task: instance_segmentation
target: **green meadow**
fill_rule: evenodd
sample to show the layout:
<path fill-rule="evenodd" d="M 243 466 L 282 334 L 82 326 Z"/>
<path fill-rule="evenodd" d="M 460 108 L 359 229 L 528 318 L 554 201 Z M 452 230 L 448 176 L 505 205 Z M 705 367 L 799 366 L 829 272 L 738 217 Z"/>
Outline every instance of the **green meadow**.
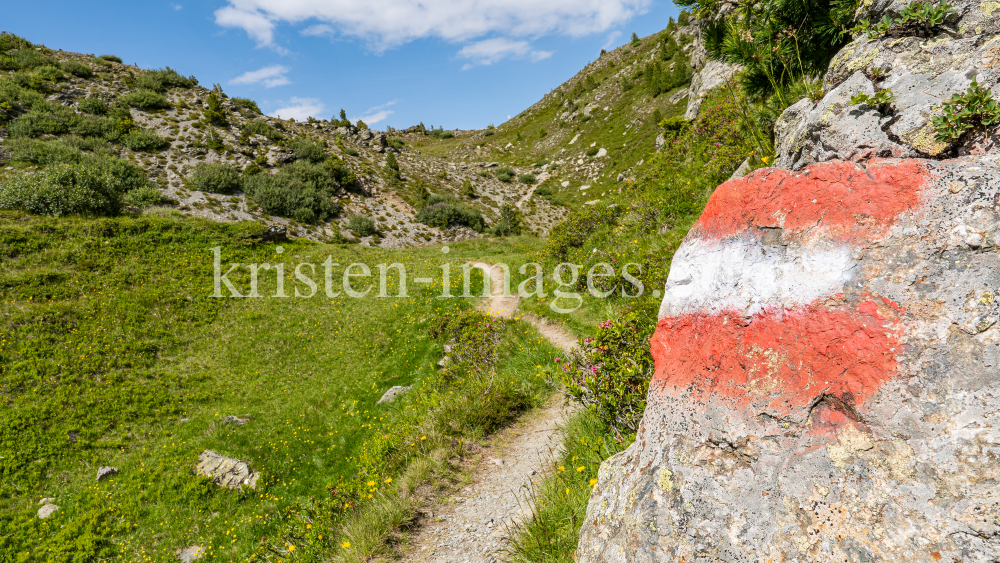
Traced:
<path fill-rule="evenodd" d="M 540 371 L 557 354 L 526 322 L 493 322 L 467 313 L 477 298 L 442 298 L 441 263 L 451 263 L 451 293 L 462 294 L 462 264 L 476 258 L 516 264 L 532 260 L 541 246 L 535 238 L 477 241 L 453 245 L 447 255 L 436 247 L 401 251 L 295 242 L 261 244 L 257 225 L 227 225 L 171 216 L 109 219 L 47 218 L 4 212 L 0 226 L 0 561 L 174 561 L 176 550 L 197 544 L 205 549 L 207 561 L 278 560 L 327 553 L 364 557 L 363 537 L 349 547 L 343 517 L 409 494 L 421 484 L 405 474 L 417 459 L 460 459 L 463 447 L 551 397 Z M 222 263 L 286 263 L 285 298 L 213 298 L 213 248 L 219 248 Z M 261 474 L 256 489 L 227 490 L 194 472 L 204 449 L 246 461 Z M 444 369 L 437 366 L 449 336 L 493 356 Z M 388 297 L 378 297 L 378 264 L 397 262 L 407 266 L 409 298 L 397 298 L 397 278 L 388 276 Z M 344 264 L 367 263 L 374 277 L 351 279 L 354 289 L 375 285 L 366 298 L 350 298 L 339 288 Z M 317 263 L 318 293 L 311 298 L 293 297 L 310 289 L 294 279 L 294 263 Z M 325 295 L 321 263 L 328 258 L 342 265 L 334 277 L 337 298 Z M 389 405 L 375 406 L 387 388 L 414 385 L 413 391 Z M 259 294 L 276 294 L 274 270 L 259 272 Z M 249 269 L 240 268 L 228 277 L 243 294 L 250 287 Z M 53 498 L 59 510 L 44 521 L 35 515 L 42 498 Z M 116 466 L 118 475 L 96 483 L 99 466 Z M 474 295 L 482 290 L 482 276 L 474 271 L 470 286 Z M 416 478 L 435 481 L 429 461 Z M 372 541 L 368 549 L 386 549 L 385 537 Z M 455 471 L 437 471 L 442 480 L 457 478 Z M 243 425 L 225 423 L 227 415 L 247 420 Z M 432 284 L 413 283 L 416 277 L 433 277 Z"/>

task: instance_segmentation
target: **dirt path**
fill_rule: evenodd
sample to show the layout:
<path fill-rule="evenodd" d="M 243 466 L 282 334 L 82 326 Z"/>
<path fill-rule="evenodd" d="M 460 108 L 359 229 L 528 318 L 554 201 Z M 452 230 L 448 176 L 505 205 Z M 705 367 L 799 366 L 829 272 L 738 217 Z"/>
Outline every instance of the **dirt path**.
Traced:
<path fill-rule="evenodd" d="M 500 435 L 493 450 L 486 455 L 472 482 L 434 509 L 430 519 L 410 541 L 410 546 L 403 560 L 409 562 L 432 563 L 490 563 L 501 560 L 508 532 L 513 525 L 531 515 L 530 492 L 533 485 L 541 482 L 551 466 L 550 460 L 561 452 L 563 438 L 562 423 L 573 410 L 573 406 L 564 406 L 561 399 L 555 399 L 547 408 L 530 414 Z M 479 308 L 504 317 L 511 317 L 517 310 L 519 299 L 515 296 L 504 297 L 502 271 L 484 263 L 473 263 L 490 275 L 493 296 Z M 577 345 L 574 336 L 557 325 L 548 324 L 534 317 L 524 317 L 555 345 L 567 350 Z"/>

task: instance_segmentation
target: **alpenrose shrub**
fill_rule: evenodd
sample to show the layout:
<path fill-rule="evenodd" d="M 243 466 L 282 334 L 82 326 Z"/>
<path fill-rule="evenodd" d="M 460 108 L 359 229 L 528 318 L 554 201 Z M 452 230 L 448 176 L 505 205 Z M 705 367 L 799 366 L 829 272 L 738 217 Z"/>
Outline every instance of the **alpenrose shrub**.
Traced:
<path fill-rule="evenodd" d="M 600 323 L 596 338 L 582 338 L 580 347 L 570 352 L 567 358 L 556 358 L 559 370 L 557 381 L 551 382 L 566 395 L 578 401 L 605 423 L 619 442 L 632 442 L 643 415 L 649 383 L 654 372 L 654 365 L 650 350 L 649 340 L 656 326 L 641 313 L 631 312 L 618 318 Z"/>
<path fill-rule="evenodd" d="M 80 164 L 53 166 L 37 172 L 17 172 L 0 179 L 0 209 L 24 211 L 42 215 L 60 216 L 73 214 L 92 215 L 118 215 L 122 206 L 122 195 L 126 190 L 123 182 L 114 174 L 106 169 L 91 165 Z"/>

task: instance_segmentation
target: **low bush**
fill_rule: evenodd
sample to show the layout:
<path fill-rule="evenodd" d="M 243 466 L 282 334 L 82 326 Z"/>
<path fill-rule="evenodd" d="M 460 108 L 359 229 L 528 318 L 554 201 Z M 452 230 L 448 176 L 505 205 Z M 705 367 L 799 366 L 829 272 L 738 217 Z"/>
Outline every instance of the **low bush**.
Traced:
<path fill-rule="evenodd" d="M 38 110 L 33 110 L 20 116 L 10 125 L 9 130 L 11 137 L 37 137 L 45 134 L 58 135 L 69 132 L 70 124 L 72 120 L 72 114 L 61 108 L 45 108 Z"/>
<path fill-rule="evenodd" d="M 499 211 L 499 218 L 490 231 L 493 235 L 500 236 L 514 236 L 522 234 L 524 226 L 523 217 L 519 209 L 514 205 L 505 202 L 501 207 Z"/>
<path fill-rule="evenodd" d="M 143 72 L 135 78 L 135 87 L 139 89 L 145 89 L 160 93 L 166 92 L 170 88 L 181 88 L 188 89 L 193 87 L 199 83 L 193 76 L 189 77 L 184 77 L 169 67 L 165 67 L 167 68 Z"/>
<path fill-rule="evenodd" d="M 240 175 L 235 168 L 227 164 L 199 163 L 194 169 L 189 178 L 191 185 L 197 190 L 209 193 L 230 194 L 240 188 Z"/>
<path fill-rule="evenodd" d="M 324 165 L 325 169 L 335 181 L 345 188 L 355 186 L 357 182 L 356 176 L 351 168 L 344 162 L 337 157 L 327 159 Z"/>
<path fill-rule="evenodd" d="M 227 118 L 225 110 L 222 108 L 220 94 L 214 90 L 208 95 L 207 104 L 207 108 L 204 112 L 205 119 L 213 125 L 221 126 L 226 124 Z"/>
<path fill-rule="evenodd" d="M 246 123 L 245 128 L 248 131 L 253 134 L 263 136 L 272 141 L 277 141 L 282 139 L 281 132 L 267 121 L 263 119 L 255 119 Z"/>
<path fill-rule="evenodd" d="M 263 114 L 257 103 L 253 99 L 235 97 L 230 99 L 234 104 L 241 108 L 256 114 Z"/>
<path fill-rule="evenodd" d="M 0 53 L 5 53 L 12 50 L 31 49 L 35 47 L 32 43 L 21 37 L 6 31 L 0 32 Z"/>
<path fill-rule="evenodd" d="M 533 174 L 528 173 L 524 174 L 518 176 L 518 181 L 523 184 L 530 185 L 537 183 L 537 177 Z"/>
<path fill-rule="evenodd" d="M 440 139 L 449 139 L 454 137 L 454 134 L 450 131 L 443 131 L 438 135 Z"/>
<path fill-rule="evenodd" d="M 290 217 L 302 222 L 324 221 L 339 213 L 340 209 L 333 199 L 337 193 L 339 186 L 335 178 L 324 166 L 306 161 L 296 161 L 280 169 L 276 175 L 258 174 L 242 178 L 242 189 L 250 196 L 252 200 L 269 214 L 285 217 Z"/>
<path fill-rule="evenodd" d="M 61 63 L 60 67 L 65 72 L 81 78 L 91 78 L 93 75 L 93 71 L 90 66 L 76 61 L 68 60 Z"/>
<path fill-rule="evenodd" d="M 172 202 L 169 198 L 165 197 L 160 190 L 152 186 L 146 186 L 126 193 L 123 200 L 126 205 L 143 209 L 159 205 L 163 205 Z"/>
<path fill-rule="evenodd" d="M 97 57 L 98 59 L 103 60 L 108 62 L 112 62 L 122 64 L 122 59 L 117 56 L 108 54 L 104 54 Z"/>
<path fill-rule="evenodd" d="M 94 115 L 102 116 L 107 114 L 109 110 L 109 105 L 101 98 L 94 97 L 92 98 L 87 98 L 80 101 L 77 108 L 82 112 Z"/>
<path fill-rule="evenodd" d="M 121 211 L 122 199 L 121 183 L 108 171 L 91 165 L 76 164 L 54 166 L 35 172 L 16 172 L 8 175 L 0 185 L 0 209 L 24 211 L 42 215 L 61 216 L 73 214 L 92 215 L 116 215 Z"/>
<path fill-rule="evenodd" d="M 37 84 L 38 82 L 52 84 L 64 78 L 64 73 L 59 67 L 52 65 L 44 65 L 34 69 L 32 73 L 33 83 Z"/>
<path fill-rule="evenodd" d="M 43 141 L 29 138 L 17 137 L 9 140 L 3 145 L 10 161 L 29 163 L 43 166 L 60 163 L 79 163 L 83 155 L 82 150 L 60 140 L 50 141 Z"/>
<path fill-rule="evenodd" d="M 316 163 L 323 162 L 326 158 L 323 148 L 318 144 L 305 138 L 296 138 L 288 141 L 288 146 L 293 152 L 297 160 L 305 160 L 309 162 Z"/>
<path fill-rule="evenodd" d="M 394 138 L 389 140 L 389 146 L 396 149 L 401 149 L 405 147 L 405 143 L 402 139 Z"/>
<path fill-rule="evenodd" d="M 150 152 L 164 149 L 170 146 L 169 141 L 153 132 L 139 128 L 134 128 L 119 139 L 120 144 L 136 152 Z"/>
<path fill-rule="evenodd" d="M 169 109 L 170 105 L 165 96 L 152 90 L 139 90 L 124 95 L 119 98 L 119 102 L 127 106 L 143 110 L 148 110 Z"/>
<path fill-rule="evenodd" d="M 595 338 L 584 339 L 583 346 L 569 353 L 554 383 L 564 390 L 565 394 L 584 406 L 607 426 L 618 442 L 631 443 L 643 416 L 649 386 L 654 370 L 654 363 L 649 348 L 649 340 L 655 328 L 654 315 L 632 311 L 600 324 Z"/>
<path fill-rule="evenodd" d="M 370 218 L 366 216 L 358 214 L 352 214 L 348 219 L 346 223 L 347 228 L 362 237 L 371 236 L 378 232 L 375 222 Z"/>
<path fill-rule="evenodd" d="M 937 141 L 951 143 L 959 141 L 967 132 L 979 129 L 985 130 L 1000 123 L 1000 106 L 989 89 L 982 87 L 974 80 L 965 93 L 955 94 L 949 99 L 943 102 L 943 115 L 932 119 Z"/>
<path fill-rule="evenodd" d="M 596 146 L 594 147 L 590 147 L 586 152 L 586 156 L 591 157 L 595 156 L 599 151 L 599 150 Z"/>
<path fill-rule="evenodd" d="M 426 204 L 416 215 L 416 220 L 426 225 L 441 228 L 446 228 L 457 225 L 463 225 L 481 233 L 485 228 L 485 222 L 480 212 L 457 202 L 454 196 L 434 194 L 429 197 Z"/>
<path fill-rule="evenodd" d="M 507 183 L 511 182 L 515 178 L 516 174 L 512 168 L 508 167 L 499 167 L 495 172 L 495 176 L 499 181 Z"/>
<path fill-rule="evenodd" d="M 359 157 L 360 153 L 355 149 L 351 147 L 349 147 L 344 149 L 345 154 L 352 157 Z"/>

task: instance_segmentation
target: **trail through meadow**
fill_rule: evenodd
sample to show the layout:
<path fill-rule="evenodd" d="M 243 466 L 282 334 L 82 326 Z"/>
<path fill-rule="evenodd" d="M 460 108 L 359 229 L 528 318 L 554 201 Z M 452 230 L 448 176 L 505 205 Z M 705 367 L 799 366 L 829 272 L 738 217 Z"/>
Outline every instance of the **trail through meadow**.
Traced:
<path fill-rule="evenodd" d="M 532 488 L 543 480 L 552 465 L 551 460 L 560 454 L 564 437 L 563 424 L 575 407 L 564 404 L 561 398 L 555 398 L 547 407 L 528 415 L 512 427 L 501 433 L 491 451 L 485 453 L 470 483 L 428 511 L 422 527 L 411 539 L 404 561 L 427 563 L 489 563 L 502 560 L 508 534 L 515 524 L 532 516 Z M 479 309 L 503 317 L 513 317 L 518 309 L 519 297 L 505 296 L 502 270 L 477 261 L 474 266 L 483 270 L 491 278 L 491 296 Z M 553 344 L 565 350 L 576 347 L 576 338 L 563 328 L 532 316 L 523 316 L 523 320 L 529 322 Z"/>

